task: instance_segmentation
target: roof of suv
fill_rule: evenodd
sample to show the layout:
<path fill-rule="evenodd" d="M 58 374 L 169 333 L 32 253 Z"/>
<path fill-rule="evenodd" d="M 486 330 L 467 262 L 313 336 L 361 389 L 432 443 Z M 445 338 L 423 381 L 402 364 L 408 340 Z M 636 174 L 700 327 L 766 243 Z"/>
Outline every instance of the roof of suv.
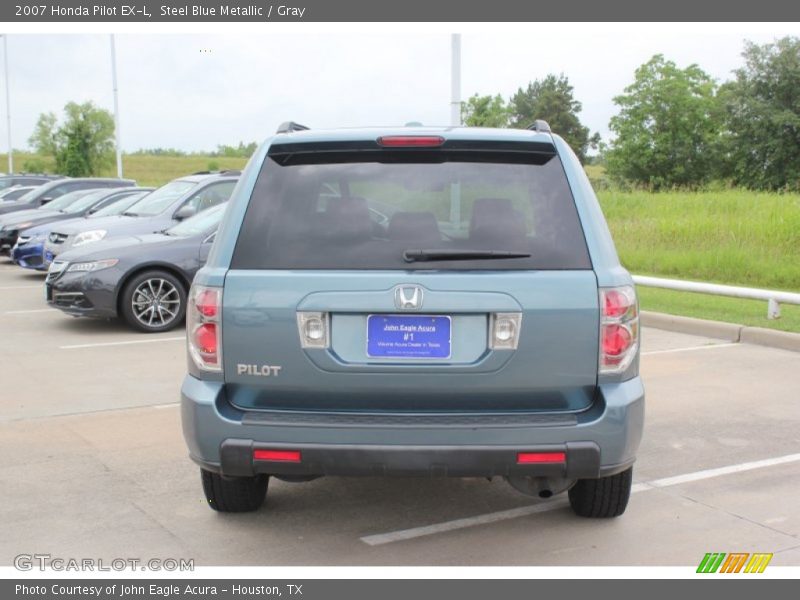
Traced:
<path fill-rule="evenodd" d="M 532 129 L 517 129 L 447 126 L 440 127 L 400 126 L 384 127 L 317 129 L 296 130 L 289 132 L 276 134 L 271 140 L 272 144 L 311 142 L 353 141 L 374 140 L 382 136 L 424 136 L 439 135 L 448 140 L 499 141 L 534 141 L 552 143 L 550 132 Z"/>

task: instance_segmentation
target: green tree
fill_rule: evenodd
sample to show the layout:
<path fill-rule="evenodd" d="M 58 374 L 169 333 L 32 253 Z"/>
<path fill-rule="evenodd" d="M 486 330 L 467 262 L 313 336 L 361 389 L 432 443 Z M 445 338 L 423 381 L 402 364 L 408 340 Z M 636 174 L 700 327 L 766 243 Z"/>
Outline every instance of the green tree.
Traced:
<path fill-rule="evenodd" d="M 249 158 L 254 153 L 258 146 L 257 142 L 252 142 L 248 144 L 244 144 L 241 140 L 237 146 L 223 145 L 218 145 L 216 151 L 212 154 L 216 156 L 233 157 L 238 157 Z"/>
<path fill-rule="evenodd" d="M 618 180 L 625 180 L 656 189 L 675 187 L 695 187 L 707 183 L 719 173 L 720 148 L 722 136 L 722 110 L 716 95 L 717 86 L 713 79 L 694 64 L 682 70 L 661 55 L 657 55 L 636 70 L 633 84 L 625 88 L 624 93 L 614 98 L 614 102 L 620 109 L 620 113 L 611 119 L 610 129 L 616 136 L 605 156 L 609 175 Z"/>
<path fill-rule="evenodd" d="M 473 127 L 495 127 L 499 128 L 508 127 L 510 116 L 510 112 L 509 108 L 501 95 L 492 96 L 488 95 L 482 96 L 475 94 L 462 104 L 461 109 L 461 115 L 462 121 L 465 125 Z"/>
<path fill-rule="evenodd" d="M 113 164 L 114 142 L 114 121 L 112 115 L 107 110 L 97 107 L 91 101 L 80 104 L 71 101 L 64 107 L 65 119 L 59 127 L 54 113 L 45 113 L 40 116 L 29 142 L 38 154 L 54 156 L 57 172 L 73 177 L 97 175 L 102 168 Z"/>
<path fill-rule="evenodd" d="M 596 147 L 600 140 L 599 134 L 590 135 L 589 128 L 583 125 L 578 116 L 582 109 L 582 104 L 574 98 L 574 90 L 564 73 L 559 75 L 549 74 L 544 79 L 532 81 L 526 88 L 520 88 L 511 98 L 509 104 L 511 127 L 528 128 L 537 118 L 547 121 L 553 132 L 558 133 L 575 151 L 582 163 L 585 162 L 588 149 Z"/>
<path fill-rule="evenodd" d="M 29 143 L 39 154 L 56 157 L 56 134 L 57 116 L 52 112 L 48 112 L 40 115 L 33 133 L 29 139 Z"/>
<path fill-rule="evenodd" d="M 788 37 L 761 46 L 747 41 L 742 55 L 746 64 L 736 71 L 734 80 L 721 87 L 720 94 L 725 110 L 727 133 L 725 144 L 725 155 L 728 168 L 727 173 L 737 184 L 752 188 L 775 190 L 783 189 L 800 190 L 800 38 Z"/>

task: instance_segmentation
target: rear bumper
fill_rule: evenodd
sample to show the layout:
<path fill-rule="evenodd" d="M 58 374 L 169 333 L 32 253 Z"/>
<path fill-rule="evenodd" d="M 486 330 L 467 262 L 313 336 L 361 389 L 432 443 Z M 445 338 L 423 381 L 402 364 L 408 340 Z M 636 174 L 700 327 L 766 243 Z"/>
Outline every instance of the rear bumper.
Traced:
<path fill-rule="evenodd" d="M 426 416 L 423 426 L 413 426 L 406 420 L 397 421 L 377 415 L 365 422 L 351 422 L 340 414 L 302 419 L 261 418 L 235 408 L 226 400 L 222 382 L 201 381 L 188 374 L 180 391 L 183 431 L 191 458 L 203 468 L 231 476 L 245 476 L 261 473 L 287 475 L 499 476 L 529 475 L 574 478 L 593 478 L 610 475 L 625 469 L 633 463 L 642 434 L 644 415 L 644 391 L 640 378 L 599 387 L 599 396 L 592 408 L 569 419 L 542 419 L 533 414 L 528 424 L 518 416 L 505 422 L 489 417 L 484 425 L 475 414 L 463 422 L 438 423 Z M 517 464 L 518 452 L 564 452 L 565 462 L 543 464 Z M 254 450 L 298 450 L 302 459 L 298 462 L 254 460 Z"/>

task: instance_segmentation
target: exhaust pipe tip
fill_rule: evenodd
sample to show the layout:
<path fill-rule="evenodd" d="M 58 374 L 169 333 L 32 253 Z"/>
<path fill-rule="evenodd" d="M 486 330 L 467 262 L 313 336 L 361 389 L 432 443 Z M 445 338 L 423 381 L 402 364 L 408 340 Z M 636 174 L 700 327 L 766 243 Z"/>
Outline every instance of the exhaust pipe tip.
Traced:
<path fill-rule="evenodd" d="M 530 476 L 506 476 L 506 481 L 513 487 L 524 494 L 544 500 L 549 499 L 556 495 L 568 490 L 575 482 L 575 480 L 562 477 Z"/>

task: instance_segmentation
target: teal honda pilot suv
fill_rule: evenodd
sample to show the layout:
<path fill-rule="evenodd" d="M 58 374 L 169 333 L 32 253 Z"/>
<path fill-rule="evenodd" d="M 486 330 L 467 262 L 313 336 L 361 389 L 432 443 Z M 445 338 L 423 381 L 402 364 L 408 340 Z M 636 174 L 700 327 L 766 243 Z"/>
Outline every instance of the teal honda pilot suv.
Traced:
<path fill-rule="evenodd" d="M 289 121 L 254 154 L 234 191 L 207 263 L 194 278 L 187 309 L 189 369 L 181 391 L 183 430 L 191 458 L 200 466 L 203 488 L 210 507 L 219 511 L 253 511 L 264 503 L 269 477 L 302 482 L 324 475 L 502 477 L 520 491 L 544 499 L 567 490 L 573 511 L 584 517 L 613 517 L 624 513 L 630 494 L 633 464 L 644 424 L 644 390 L 639 374 L 639 314 L 632 278 L 619 261 L 599 204 L 577 157 L 541 120 L 527 130 L 416 127 L 312 130 Z"/>

